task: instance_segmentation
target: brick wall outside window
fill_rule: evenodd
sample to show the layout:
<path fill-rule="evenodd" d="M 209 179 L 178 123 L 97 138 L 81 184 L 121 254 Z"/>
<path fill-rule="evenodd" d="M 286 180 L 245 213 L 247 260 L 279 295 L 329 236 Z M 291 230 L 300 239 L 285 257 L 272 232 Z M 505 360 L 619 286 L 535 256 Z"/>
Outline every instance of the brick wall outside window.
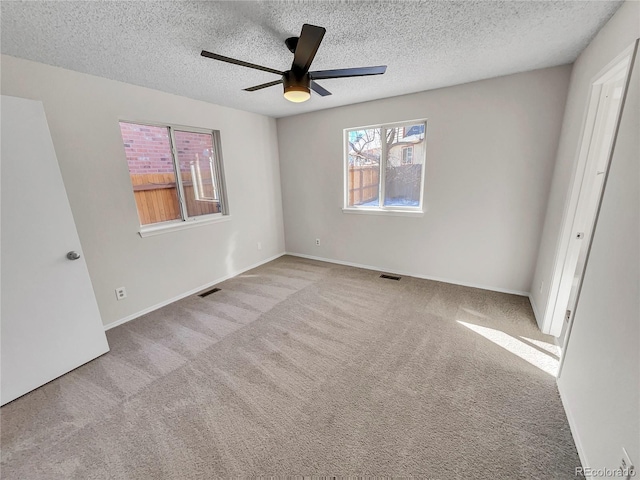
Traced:
<path fill-rule="evenodd" d="M 163 127 L 130 124 L 121 122 L 120 126 L 128 165 L 131 174 L 173 173 L 173 168 L 168 130 Z M 211 155 L 212 144 L 210 136 L 194 133 L 182 132 L 177 140 L 176 148 L 181 162 L 181 170 L 188 171 L 188 166 L 185 161 L 195 160 L 197 154 L 199 159 L 203 160 Z"/>

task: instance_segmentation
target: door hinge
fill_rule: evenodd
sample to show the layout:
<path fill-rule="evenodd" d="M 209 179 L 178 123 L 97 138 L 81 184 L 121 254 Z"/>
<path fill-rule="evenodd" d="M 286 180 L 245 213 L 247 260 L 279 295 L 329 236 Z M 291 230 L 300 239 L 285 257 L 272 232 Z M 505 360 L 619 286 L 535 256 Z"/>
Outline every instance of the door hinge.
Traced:
<path fill-rule="evenodd" d="M 571 310 L 567 310 L 565 316 L 565 322 L 568 322 L 571 316 Z"/>

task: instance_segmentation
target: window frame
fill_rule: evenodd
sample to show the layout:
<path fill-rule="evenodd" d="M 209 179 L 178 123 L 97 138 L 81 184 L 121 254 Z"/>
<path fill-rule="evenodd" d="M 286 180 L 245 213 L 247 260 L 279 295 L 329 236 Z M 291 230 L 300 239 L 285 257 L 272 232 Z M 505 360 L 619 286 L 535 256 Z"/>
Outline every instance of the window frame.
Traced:
<path fill-rule="evenodd" d="M 162 128 L 166 128 L 168 132 L 172 163 L 176 180 L 176 188 L 180 212 L 182 218 L 147 224 L 142 224 L 136 207 L 141 237 L 150 236 L 196 226 L 230 220 L 229 208 L 225 178 L 220 131 L 212 129 L 187 126 L 177 124 L 132 120 L 120 118 L 117 124 L 124 123 L 136 125 Z M 214 164 L 215 181 L 214 190 L 218 190 L 221 212 L 195 216 L 189 216 L 187 208 L 175 139 L 175 131 L 190 133 L 207 134 L 212 136 L 212 152 L 214 156 Z M 124 139 L 120 136 L 124 148 Z M 128 165 L 125 153 L 125 161 Z"/>
<path fill-rule="evenodd" d="M 424 212 L 424 198 L 427 142 L 428 120 L 424 118 L 413 120 L 353 127 L 343 129 L 343 209 L 343 213 L 374 214 L 409 216 L 422 216 Z M 386 131 L 393 128 L 404 128 L 413 126 L 424 123 L 424 133 L 423 166 L 420 180 L 421 184 L 419 205 L 414 207 L 410 206 L 384 206 L 386 183 L 386 167 L 388 160 L 388 154 L 386 142 L 381 140 L 386 137 Z M 381 148 L 378 197 L 379 201 L 378 207 L 349 206 L 349 132 L 368 129 L 376 129 L 380 128 Z M 414 148 L 413 161 L 415 165 L 415 150 Z"/>

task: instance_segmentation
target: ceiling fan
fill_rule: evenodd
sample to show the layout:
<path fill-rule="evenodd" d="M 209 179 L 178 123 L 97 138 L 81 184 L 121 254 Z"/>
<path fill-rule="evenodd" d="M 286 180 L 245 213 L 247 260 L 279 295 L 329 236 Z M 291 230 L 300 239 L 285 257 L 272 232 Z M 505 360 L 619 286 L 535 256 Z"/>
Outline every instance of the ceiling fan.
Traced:
<path fill-rule="evenodd" d="M 322 96 L 327 96 L 332 94 L 318 84 L 316 80 L 377 75 L 384 74 L 387 66 L 380 66 L 313 71 L 309 71 L 310 67 L 326 31 L 325 28 L 304 23 L 300 36 L 287 38 L 285 42 L 286 46 L 295 56 L 290 70 L 282 71 L 242 61 L 203 50 L 200 54 L 205 57 L 246 67 L 273 73 L 282 77 L 278 80 L 247 88 L 243 90 L 251 92 L 280 84 L 284 84 L 284 96 L 287 100 L 298 103 L 310 99 L 310 89 Z"/>

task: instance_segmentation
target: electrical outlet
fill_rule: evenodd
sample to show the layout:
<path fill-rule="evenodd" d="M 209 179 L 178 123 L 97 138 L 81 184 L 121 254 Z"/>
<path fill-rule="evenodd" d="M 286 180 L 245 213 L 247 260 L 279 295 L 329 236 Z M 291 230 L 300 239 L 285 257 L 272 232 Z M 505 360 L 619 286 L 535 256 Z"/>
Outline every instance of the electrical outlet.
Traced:
<path fill-rule="evenodd" d="M 628 454 L 628 453 L 624 447 L 622 449 L 622 456 L 620 464 L 620 468 L 624 479 L 631 479 L 635 474 L 635 467 Z"/>
<path fill-rule="evenodd" d="M 260 250 L 258 251 L 262 250 L 262 246 L 261 242 L 257 242 L 257 250 Z"/>
<path fill-rule="evenodd" d="M 318 238 L 316 238 L 315 243 L 316 246 L 320 246 L 320 239 Z"/>
<path fill-rule="evenodd" d="M 119 287 L 115 289 L 115 291 L 117 300 L 121 300 L 126 298 L 127 296 L 126 288 L 124 287 Z"/>

